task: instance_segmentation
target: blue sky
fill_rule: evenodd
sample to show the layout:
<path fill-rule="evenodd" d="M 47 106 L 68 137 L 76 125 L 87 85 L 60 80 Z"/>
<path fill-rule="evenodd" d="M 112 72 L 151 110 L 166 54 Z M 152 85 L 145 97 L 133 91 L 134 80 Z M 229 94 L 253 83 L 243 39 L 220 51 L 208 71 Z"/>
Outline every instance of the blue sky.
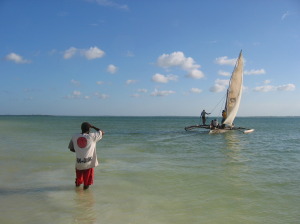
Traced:
<path fill-rule="evenodd" d="M 1 0 L 0 5 L 0 77 L 0 114 L 23 114 L 76 115 L 107 115 L 120 116 L 124 115 L 159 116 L 171 115 L 178 116 L 198 116 L 203 109 L 215 115 L 220 115 L 229 78 L 235 60 L 242 48 L 245 61 L 244 91 L 238 116 L 300 116 L 300 2 L 296 0 L 244 0 L 213 0 L 209 1 L 193 0 L 155 0 L 151 1 L 133 0 L 27 0 Z"/>

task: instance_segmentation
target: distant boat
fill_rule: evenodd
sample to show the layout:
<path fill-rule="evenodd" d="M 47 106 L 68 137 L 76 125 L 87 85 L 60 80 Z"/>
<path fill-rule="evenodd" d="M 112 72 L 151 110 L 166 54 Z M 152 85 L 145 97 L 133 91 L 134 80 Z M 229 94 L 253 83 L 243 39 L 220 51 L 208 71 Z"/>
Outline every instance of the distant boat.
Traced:
<path fill-rule="evenodd" d="M 241 127 L 234 127 L 233 123 L 238 111 L 240 104 L 242 94 L 243 82 L 243 68 L 244 62 L 242 54 L 242 51 L 241 51 L 238 58 L 234 69 L 231 76 L 228 89 L 227 90 L 226 100 L 225 104 L 224 109 L 227 115 L 225 120 L 221 126 L 213 127 L 211 126 L 213 125 L 195 125 L 187 127 L 185 127 L 185 130 L 188 131 L 196 128 L 200 128 L 209 129 L 209 133 L 213 134 L 214 133 L 223 133 L 229 131 L 236 130 L 240 131 L 244 133 L 250 133 L 254 131 L 254 129 L 245 128 Z"/>

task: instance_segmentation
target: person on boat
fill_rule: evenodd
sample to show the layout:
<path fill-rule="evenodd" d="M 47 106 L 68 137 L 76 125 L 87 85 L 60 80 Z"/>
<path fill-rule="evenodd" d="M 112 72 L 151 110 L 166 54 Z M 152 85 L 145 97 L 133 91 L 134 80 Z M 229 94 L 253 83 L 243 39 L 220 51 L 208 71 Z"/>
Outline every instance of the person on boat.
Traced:
<path fill-rule="evenodd" d="M 209 115 L 211 113 L 207 113 L 204 109 L 201 114 L 202 122 L 203 125 L 206 125 L 206 115 Z"/>
<path fill-rule="evenodd" d="M 227 114 L 225 110 L 222 111 L 222 115 L 221 128 L 225 129 L 223 128 L 225 128 L 225 124 L 224 123 L 227 117 Z"/>
<path fill-rule="evenodd" d="M 218 128 L 219 128 L 219 124 L 217 119 L 215 119 L 211 121 L 210 128 L 212 130 Z"/>
<path fill-rule="evenodd" d="M 83 122 L 81 125 L 82 132 L 74 135 L 70 141 L 68 148 L 73 152 L 75 152 L 76 156 L 76 166 L 75 164 L 76 172 L 76 177 L 75 184 L 77 188 L 82 184 L 84 184 L 84 190 L 88 189 L 93 183 L 94 177 L 94 167 L 98 166 L 98 163 L 96 151 L 96 143 L 101 140 L 104 134 L 103 131 L 87 122 Z M 92 127 L 96 132 L 89 132 Z"/>

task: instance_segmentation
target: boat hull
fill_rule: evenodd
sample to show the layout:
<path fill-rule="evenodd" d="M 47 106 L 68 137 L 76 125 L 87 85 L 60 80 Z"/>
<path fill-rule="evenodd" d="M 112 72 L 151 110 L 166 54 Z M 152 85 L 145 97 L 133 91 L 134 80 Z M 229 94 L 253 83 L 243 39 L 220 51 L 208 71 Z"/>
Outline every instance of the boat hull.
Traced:
<path fill-rule="evenodd" d="M 193 125 L 191 126 L 185 127 L 186 132 L 187 131 L 190 131 L 200 129 L 204 129 L 209 130 L 208 133 L 211 134 L 218 134 L 225 133 L 231 131 L 239 131 L 245 134 L 246 134 L 250 133 L 254 131 L 254 129 L 249 129 L 241 127 L 236 127 L 230 128 L 228 127 L 224 128 L 220 128 L 210 129 L 210 126 L 208 125 Z"/>
<path fill-rule="evenodd" d="M 194 125 L 186 127 L 185 126 L 185 130 L 188 131 L 195 129 L 201 128 L 206 129 L 210 129 L 210 126 L 208 125 Z"/>
<path fill-rule="evenodd" d="M 253 129 L 249 129 L 238 127 L 240 128 L 231 128 L 217 129 L 219 128 L 211 130 L 210 130 L 209 134 L 214 134 L 225 133 L 231 131 L 239 131 L 245 134 L 251 133 L 255 130 Z"/>
<path fill-rule="evenodd" d="M 209 133 L 210 134 L 214 134 L 225 133 L 229 131 L 232 131 L 232 129 L 212 129 L 214 130 L 210 130 Z"/>

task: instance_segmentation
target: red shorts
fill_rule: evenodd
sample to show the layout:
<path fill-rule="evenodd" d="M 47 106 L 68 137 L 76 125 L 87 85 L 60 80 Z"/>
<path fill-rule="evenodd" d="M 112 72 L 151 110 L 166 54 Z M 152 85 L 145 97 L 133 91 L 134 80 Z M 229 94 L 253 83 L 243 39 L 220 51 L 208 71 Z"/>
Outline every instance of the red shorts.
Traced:
<path fill-rule="evenodd" d="M 93 184 L 94 176 L 94 168 L 89 168 L 91 169 L 81 170 L 76 169 L 76 182 L 75 180 L 76 186 L 82 185 L 80 184 L 84 183 L 84 186 L 88 186 Z"/>

